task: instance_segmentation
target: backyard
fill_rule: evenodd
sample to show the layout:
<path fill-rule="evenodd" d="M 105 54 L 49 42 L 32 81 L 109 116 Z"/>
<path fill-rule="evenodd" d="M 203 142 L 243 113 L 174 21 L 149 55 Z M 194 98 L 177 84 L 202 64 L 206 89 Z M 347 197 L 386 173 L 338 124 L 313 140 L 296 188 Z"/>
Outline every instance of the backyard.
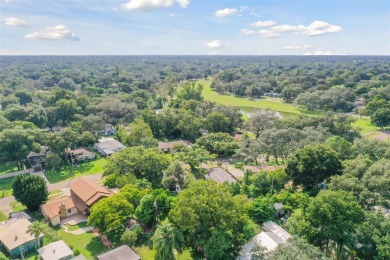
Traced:
<path fill-rule="evenodd" d="M 15 162 L 10 162 L 0 165 L 0 174 L 4 174 L 12 172 L 18 171 L 18 164 Z"/>
<path fill-rule="evenodd" d="M 12 189 L 13 177 L 9 177 L 11 178 L 0 179 L 0 198 L 2 198 L 7 197 L 12 195 Z"/>
<path fill-rule="evenodd" d="M 72 171 L 72 167 L 69 165 L 63 167 L 59 170 L 56 171 L 48 170 L 45 172 L 45 176 L 46 176 L 50 183 L 55 183 L 64 181 L 72 178 L 73 177 L 80 177 L 86 175 L 100 174 L 103 173 L 103 169 L 105 165 L 107 159 L 103 158 L 98 159 L 86 162 L 80 163 L 73 167 L 73 174 Z"/>

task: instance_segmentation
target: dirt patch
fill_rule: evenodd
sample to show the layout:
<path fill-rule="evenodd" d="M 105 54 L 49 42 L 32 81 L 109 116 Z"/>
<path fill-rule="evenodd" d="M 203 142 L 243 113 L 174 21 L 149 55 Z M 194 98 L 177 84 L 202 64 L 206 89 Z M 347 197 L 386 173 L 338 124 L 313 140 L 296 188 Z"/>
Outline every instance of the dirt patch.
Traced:
<path fill-rule="evenodd" d="M 373 137 L 375 139 L 388 142 L 390 141 L 390 131 L 381 131 Z"/>

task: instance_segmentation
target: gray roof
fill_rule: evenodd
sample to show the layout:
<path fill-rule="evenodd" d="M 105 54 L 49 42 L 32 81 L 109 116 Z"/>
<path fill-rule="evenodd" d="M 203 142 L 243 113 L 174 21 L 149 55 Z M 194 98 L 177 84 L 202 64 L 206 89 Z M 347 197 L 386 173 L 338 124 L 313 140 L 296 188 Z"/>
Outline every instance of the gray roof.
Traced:
<path fill-rule="evenodd" d="M 98 260 L 124 260 L 122 259 L 131 260 L 138 260 L 142 259 L 129 247 L 130 246 L 124 245 L 105 253 L 98 256 L 97 255 Z"/>
<path fill-rule="evenodd" d="M 112 138 L 103 138 L 98 141 L 100 142 L 95 145 L 98 147 L 102 150 L 107 154 L 111 154 L 116 152 L 121 149 L 127 147 L 118 141 Z"/>
<path fill-rule="evenodd" d="M 61 259 L 65 257 L 72 256 L 73 252 L 69 247 L 63 240 L 59 240 L 59 241 L 54 242 L 47 245 L 37 250 L 39 254 L 43 260 L 57 260 Z"/>
<path fill-rule="evenodd" d="M 72 257 L 72 260 L 88 260 L 84 257 L 85 256 L 81 254 L 77 256 L 76 255 L 73 259 Z"/>
<path fill-rule="evenodd" d="M 236 179 L 231 175 L 229 173 L 218 167 L 217 167 L 210 169 L 210 171 L 205 176 L 206 179 L 210 179 L 213 180 L 218 183 L 225 183 L 223 182 L 235 183 L 236 181 Z"/>

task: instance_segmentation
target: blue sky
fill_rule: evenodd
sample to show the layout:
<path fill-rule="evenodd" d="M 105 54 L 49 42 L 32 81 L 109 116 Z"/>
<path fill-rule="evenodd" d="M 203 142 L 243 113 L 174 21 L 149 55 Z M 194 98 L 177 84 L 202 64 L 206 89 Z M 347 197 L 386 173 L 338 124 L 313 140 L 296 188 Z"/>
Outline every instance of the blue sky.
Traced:
<path fill-rule="evenodd" d="M 1 15 L 0 32 L 1 36 L 0 45 L 1 54 L 90 55 L 187 55 L 219 54 L 224 55 L 335 55 L 339 54 L 352 55 L 390 55 L 390 0 L 310 0 L 303 1 L 285 0 L 232 1 L 208 0 L 50 0 L 0 0 L 0 9 Z"/>

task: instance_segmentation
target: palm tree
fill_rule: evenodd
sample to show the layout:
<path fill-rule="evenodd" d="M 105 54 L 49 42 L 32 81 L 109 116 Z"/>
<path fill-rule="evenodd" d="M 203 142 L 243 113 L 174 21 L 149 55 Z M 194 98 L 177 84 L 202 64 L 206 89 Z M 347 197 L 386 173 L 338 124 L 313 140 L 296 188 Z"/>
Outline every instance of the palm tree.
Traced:
<path fill-rule="evenodd" d="M 155 259 L 164 260 L 171 260 L 175 259 L 173 249 L 180 251 L 182 247 L 183 240 L 183 236 L 179 229 L 171 223 L 166 224 L 158 226 L 152 238 L 154 247 L 157 251 Z"/>
<path fill-rule="evenodd" d="M 35 236 L 36 244 L 37 244 L 37 248 L 40 248 L 40 235 L 46 231 L 46 226 L 43 222 L 37 221 L 35 221 L 29 226 L 27 231 L 25 232 L 27 233 Z"/>

